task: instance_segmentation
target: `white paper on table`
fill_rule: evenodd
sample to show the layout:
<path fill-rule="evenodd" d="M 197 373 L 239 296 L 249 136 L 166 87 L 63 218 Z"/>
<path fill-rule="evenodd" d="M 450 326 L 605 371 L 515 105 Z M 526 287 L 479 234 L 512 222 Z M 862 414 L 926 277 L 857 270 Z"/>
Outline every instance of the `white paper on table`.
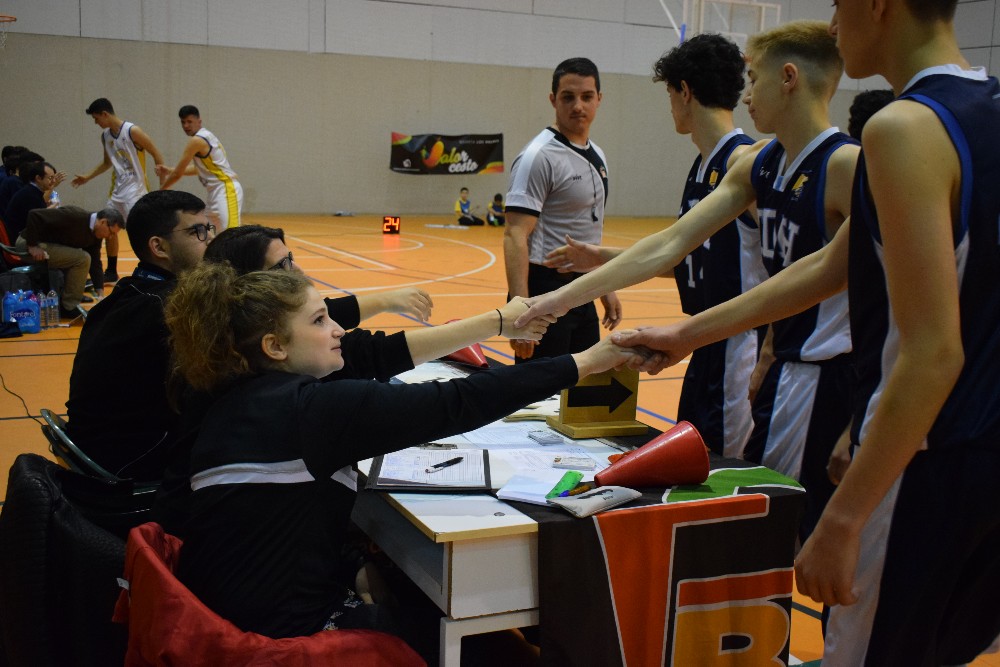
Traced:
<path fill-rule="evenodd" d="M 534 476 L 514 475 L 497 493 L 497 497 L 502 500 L 512 500 L 541 505 L 549 505 L 545 497 L 559 481 L 565 471 L 558 471 L 558 474 L 551 476 Z"/>
<path fill-rule="evenodd" d="M 395 378 L 405 383 L 410 384 L 437 381 L 445 381 L 467 377 L 468 371 L 440 361 L 431 361 L 422 364 L 411 370 L 398 374 Z"/>
<path fill-rule="evenodd" d="M 547 416 L 558 416 L 560 409 L 560 395 L 557 394 L 546 399 L 532 403 L 504 418 L 504 422 L 523 421 L 539 421 L 544 422 Z"/>
<path fill-rule="evenodd" d="M 567 470 L 552 467 L 554 456 L 567 454 L 589 458 L 595 461 L 595 470 L 580 471 L 583 475 L 582 482 L 593 481 L 594 475 L 608 466 L 607 454 L 592 452 L 578 446 L 566 446 L 555 452 L 549 447 L 538 447 L 531 449 L 508 449 L 490 450 L 491 483 L 495 488 L 503 486 L 515 477 L 526 477 L 548 481 L 554 476 L 547 492 L 562 476 Z"/>
<path fill-rule="evenodd" d="M 542 430 L 552 433 L 556 432 L 545 425 L 537 422 L 508 422 L 500 420 L 463 434 L 467 441 L 473 445 L 493 450 L 503 448 L 526 448 L 543 447 L 545 451 L 562 452 L 563 448 L 584 445 L 595 446 L 603 448 L 607 446 L 596 439 L 586 439 L 574 440 L 557 433 L 565 441 L 561 444 L 542 446 L 527 436 L 530 431 Z"/>

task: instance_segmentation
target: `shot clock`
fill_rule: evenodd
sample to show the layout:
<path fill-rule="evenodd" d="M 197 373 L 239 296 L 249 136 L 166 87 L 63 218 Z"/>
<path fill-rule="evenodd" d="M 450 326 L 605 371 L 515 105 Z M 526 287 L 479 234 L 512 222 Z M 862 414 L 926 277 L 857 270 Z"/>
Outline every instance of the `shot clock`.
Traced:
<path fill-rule="evenodd" d="M 398 216 L 393 216 L 387 215 L 383 217 L 382 228 L 382 234 L 400 234 L 401 218 Z"/>

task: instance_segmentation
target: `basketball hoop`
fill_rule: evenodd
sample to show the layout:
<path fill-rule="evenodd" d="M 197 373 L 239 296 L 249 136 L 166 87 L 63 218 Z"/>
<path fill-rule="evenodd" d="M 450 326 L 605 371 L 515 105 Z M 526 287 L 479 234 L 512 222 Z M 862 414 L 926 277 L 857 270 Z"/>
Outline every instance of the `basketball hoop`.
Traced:
<path fill-rule="evenodd" d="M 8 27 L 17 20 L 15 16 L 0 14 L 0 49 L 4 49 L 7 39 L 7 35 Z"/>

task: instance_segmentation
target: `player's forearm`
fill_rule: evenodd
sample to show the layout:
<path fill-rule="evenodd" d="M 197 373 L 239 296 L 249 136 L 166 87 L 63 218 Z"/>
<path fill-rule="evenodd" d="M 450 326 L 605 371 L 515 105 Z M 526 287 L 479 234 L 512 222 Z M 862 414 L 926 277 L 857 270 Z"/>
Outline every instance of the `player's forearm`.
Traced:
<path fill-rule="evenodd" d="M 796 261 L 790 266 L 746 293 L 696 315 L 682 323 L 684 339 L 698 347 L 727 338 L 744 331 L 794 315 L 846 289 L 846 257 L 841 265 L 841 258 L 834 252 L 839 249 L 829 246 L 823 250 Z M 846 243 L 842 243 L 840 250 L 846 251 Z"/>
<path fill-rule="evenodd" d="M 161 184 L 160 189 L 168 189 L 180 180 L 181 175 L 183 175 L 183 171 L 179 173 L 176 169 L 172 170 L 165 180 Z"/>
<path fill-rule="evenodd" d="M 152 157 L 155 165 L 162 165 L 166 163 L 162 154 L 156 147 L 156 146 L 150 143 L 147 150 Z"/>
<path fill-rule="evenodd" d="M 390 305 L 388 297 L 388 293 L 376 293 L 356 296 L 361 322 L 378 314 L 386 312 L 390 309 Z"/>
<path fill-rule="evenodd" d="M 601 248 L 601 255 L 604 259 L 606 249 L 608 257 L 605 264 L 567 284 L 558 290 L 566 306 L 572 308 L 592 301 L 609 292 L 617 291 L 655 277 L 672 268 L 686 253 L 681 253 L 669 239 L 664 239 L 662 232 L 645 238 L 627 249 Z"/>
<path fill-rule="evenodd" d="M 529 296 L 528 285 L 529 257 L 527 242 L 527 238 L 517 234 L 507 232 L 504 237 L 504 248 L 505 270 L 509 296 Z"/>
<path fill-rule="evenodd" d="M 86 174 L 82 176 L 85 181 L 91 180 L 95 177 L 106 171 L 110 168 L 110 164 L 106 163 L 101 163 Z"/>

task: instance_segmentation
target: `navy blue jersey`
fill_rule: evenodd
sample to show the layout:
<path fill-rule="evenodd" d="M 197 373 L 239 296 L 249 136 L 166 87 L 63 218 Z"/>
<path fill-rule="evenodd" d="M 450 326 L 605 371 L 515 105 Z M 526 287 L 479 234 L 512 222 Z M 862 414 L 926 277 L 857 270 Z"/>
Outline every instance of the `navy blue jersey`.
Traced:
<path fill-rule="evenodd" d="M 943 66 L 924 70 L 900 97 L 924 104 L 935 112 L 948 133 L 961 162 L 960 218 L 953 223 L 954 254 L 958 272 L 961 333 L 965 359 L 963 370 L 927 437 L 928 447 L 966 446 L 996 450 L 1000 445 L 1000 255 L 998 224 L 1000 213 L 1000 121 L 1000 85 L 996 79 L 977 72 L 964 71 L 956 66 Z M 855 442 L 860 442 L 898 351 L 898 331 L 890 313 L 882 254 L 879 222 L 872 202 L 863 155 L 855 178 L 850 242 L 849 287 L 852 329 L 857 348 L 858 403 L 855 415 Z"/>
<path fill-rule="evenodd" d="M 773 276 L 795 261 L 824 247 L 830 241 L 827 237 L 824 200 L 828 160 L 835 150 L 846 144 L 856 144 L 855 140 L 833 128 L 829 128 L 811 141 L 791 165 L 786 165 L 786 152 L 776 139 L 763 148 L 757 156 L 751 174 L 752 184 L 756 192 L 758 218 L 761 230 L 761 254 L 768 273 Z M 851 351 L 846 294 L 839 294 L 807 310 L 772 324 L 774 352 L 777 359 L 787 361 L 821 361 Z"/>
<path fill-rule="evenodd" d="M 745 213 L 715 233 L 673 269 L 683 312 L 692 315 L 729 300 L 758 284 L 764 277 L 757 247 L 759 236 L 756 223 L 749 214 Z M 737 129 L 722 137 L 703 166 L 701 154 L 695 160 L 687 177 L 679 216 L 683 216 L 718 186 L 728 169 L 728 162 L 733 151 L 737 146 L 753 144 L 753 139 Z"/>

